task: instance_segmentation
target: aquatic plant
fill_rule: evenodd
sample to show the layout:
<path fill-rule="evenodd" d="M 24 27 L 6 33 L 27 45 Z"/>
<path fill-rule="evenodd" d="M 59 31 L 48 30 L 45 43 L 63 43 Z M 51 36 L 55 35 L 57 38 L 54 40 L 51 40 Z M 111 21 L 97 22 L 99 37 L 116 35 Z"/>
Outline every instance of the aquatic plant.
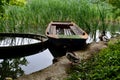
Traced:
<path fill-rule="evenodd" d="M 73 21 L 86 31 L 86 32 L 94 34 L 95 33 L 98 28 L 99 30 L 99 24 L 100 20 L 104 20 L 105 16 L 109 13 L 105 12 L 107 13 L 102 12 L 106 10 L 102 10 L 102 7 L 100 7 L 100 10 L 98 10 L 97 5 L 92 3 L 87 0 L 76 0 L 78 1 L 71 0 L 67 1 L 67 0 L 47 0 L 46 1 L 42 0 L 28 0 L 27 4 L 24 6 L 20 7 L 16 6 L 12 6 L 6 7 L 6 15 L 5 19 L 0 21 L 1 23 L 0 22 L 1 31 L 4 32 L 14 32 L 29 33 L 33 33 L 44 34 L 45 29 L 49 22 L 52 21 L 56 20 L 59 21 Z M 104 7 L 106 4 L 102 6 Z M 102 24 L 103 26 L 105 25 L 103 24 Z M 3 23 L 5 24 L 2 24 Z"/>
<path fill-rule="evenodd" d="M 2 63 L 1 61 L 0 64 L 0 80 L 4 80 L 5 78 L 9 77 L 13 79 L 15 79 L 20 76 L 24 74 L 24 72 L 21 67 L 21 66 L 26 65 L 28 64 L 27 60 L 24 58 L 18 58 L 14 59 L 3 59 Z"/>
<path fill-rule="evenodd" d="M 92 58 L 86 61 L 82 61 L 81 64 L 80 64 L 77 66 L 72 67 L 72 70 L 71 68 L 69 72 L 70 76 L 65 80 L 107 80 L 105 79 L 110 80 L 116 80 L 120 79 L 119 70 L 120 72 L 120 61 L 119 63 L 120 59 L 119 57 L 120 53 L 120 41 L 118 41 L 118 42 L 114 44 L 111 44 L 107 47 L 109 48 L 104 49 L 98 53 L 99 54 L 92 57 Z"/>

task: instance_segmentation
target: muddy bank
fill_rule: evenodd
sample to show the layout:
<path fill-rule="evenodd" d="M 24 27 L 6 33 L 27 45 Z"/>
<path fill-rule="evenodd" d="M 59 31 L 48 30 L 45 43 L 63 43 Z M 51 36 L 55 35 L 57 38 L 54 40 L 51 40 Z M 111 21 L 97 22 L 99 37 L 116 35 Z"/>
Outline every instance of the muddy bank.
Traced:
<path fill-rule="evenodd" d="M 17 79 L 18 80 L 64 80 L 64 78 L 66 78 L 68 76 L 67 71 L 71 66 L 71 65 L 68 59 L 64 56 L 62 57 L 60 57 L 58 61 L 59 62 L 57 62 L 50 66 L 42 70 L 35 72 L 31 74 L 22 76 Z M 96 53 L 98 53 L 101 49 L 106 48 L 108 43 L 106 42 L 94 42 L 90 44 L 86 47 L 88 48 L 84 50 L 75 51 L 75 53 L 81 60 L 84 59 L 88 59 Z M 111 43 L 115 42 L 119 39 L 120 39 L 119 37 L 117 40 L 116 38 L 112 38 L 110 42 Z"/>

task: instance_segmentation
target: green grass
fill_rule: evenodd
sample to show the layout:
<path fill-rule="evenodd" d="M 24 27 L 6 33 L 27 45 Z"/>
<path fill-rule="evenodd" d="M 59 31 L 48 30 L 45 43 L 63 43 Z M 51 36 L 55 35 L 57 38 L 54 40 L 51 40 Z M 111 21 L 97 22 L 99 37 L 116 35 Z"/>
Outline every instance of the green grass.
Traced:
<path fill-rule="evenodd" d="M 104 49 L 101 51 L 100 52 L 98 55 L 96 55 L 92 58 L 86 61 L 84 61 L 80 64 L 78 65 L 80 66 L 76 66 L 71 69 L 70 69 L 69 73 L 70 75 L 67 80 L 119 80 L 120 78 L 120 73 L 119 75 L 120 69 L 120 56 L 119 58 L 120 54 L 120 40 L 118 43 L 112 44 L 107 47 L 109 48 Z"/>

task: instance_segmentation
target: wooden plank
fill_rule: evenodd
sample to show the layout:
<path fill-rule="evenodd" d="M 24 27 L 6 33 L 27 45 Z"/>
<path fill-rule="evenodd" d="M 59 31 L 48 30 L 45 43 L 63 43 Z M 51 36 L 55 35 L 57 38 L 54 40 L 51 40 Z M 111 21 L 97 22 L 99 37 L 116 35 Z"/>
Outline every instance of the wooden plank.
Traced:
<path fill-rule="evenodd" d="M 66 35 L 70 35 L 69 29 L 64 29 L 65 36 Z"/>
<path fill-rule="evenodd" d="M 67 35 L 66 30 L 65 28 L 64 31 L 64 35 Z"/>
<path fill-rule="evenodd" d="M 72 34 L 70 30 L 71 29 L 68 29 L 69 35 L 73 35 Z"/>
<path fill-rule="evenodd" d="M 72 21 L 68 21 L 62 22 L 64 21 L 60 22 L 62 21 L 54 21 L 53 20 L 52 25 L 74 25 L 70 22 Z"/>
<path fill-rule="evenodd" d="M 51 34 L 55 35 L 56 33 L 56 26 L 50 26 L 49 29 L 49 34 Z"/>
<path fill-rule="evenodd" d="M 82 34 L 83 32 L 78 29 L 77 27 L 71 26 L 70 27 L 75 34 L 78 35 Z"/>
<path fill-rule="evenodd" d="M 48 34 L 53 34 L 53 30 L 51 25 L 48 29 L 49 33 L 48 31 Z"/>
<path fill-rule="evenodd" d="M 52 26 L 52 30 L 54 31 L 52 31 L 53 35 L 56 35 L 56 26 Z"/>
<path fill-rule="evenodd" d="M 68 30 L 67 28 L 66 31 L 67 35 L 69 35 Z"/>
<path fill-rule="evenodd" d="M 64 35 L 72 35 L 72 34 L 70 30 L 71 29 L 64 29 Z"/>

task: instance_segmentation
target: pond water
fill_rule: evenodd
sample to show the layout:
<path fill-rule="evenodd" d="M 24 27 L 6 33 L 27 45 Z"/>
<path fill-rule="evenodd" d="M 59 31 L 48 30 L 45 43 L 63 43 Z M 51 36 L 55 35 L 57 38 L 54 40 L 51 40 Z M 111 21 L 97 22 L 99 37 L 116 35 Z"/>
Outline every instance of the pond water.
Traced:
<path fill-rule="evenodd" d="M 30 38 L 18 37 L 0 37 L 0 47 L 5 47 L 14 46 L 25 45 L 37 43 L 42 42 L 39 40 Z"/>
<path fill-rule="evenodd" d="M 26 66 L 22 66 L 22 68 L 25 72 L 25 74 L 29 74 L 34 72 L 37 71 L 38 71 L 47 67 L 53 64 L 52 63 L 53 58 L 54 58 L 49 50 L 50 49 L 47 49 L 42 52 L 29 56 L 26 57 L 27 60 L 29 64 Z"/>
<path fill-rule="evenodd" d="M 26 57 L 26 60 L 27 58 L 28 62 L 31 62 L 26 66 L 22 66 L 22 67 L 25 72 L 25 74 L 29 74 L 33 72 L 38 71 L 47 67 L 53 64 L 52 63 L 53 58 L 54 58 L 49 50 L 50 49 L 47 49 L 42 52 L 38 53 L 37 54 Z M 98 37 L 99 33 L 99 30 L 97 30 L 96 33 L 96 41 L 98 42 L 99 41 Z M 89 38 L 85 41 L 88 43 L 90 43 L 94 40 L 92 39 L 91 39 L 90 35 Z M 110 40 L 111 36 L 110 32 L 107 32 L 106 34 Z"/>
<path fill-rule="evenodd" d="M 50 49 L 47 49 L 42 52 L 38 53 L 37 53 L 33 55 L 28 56 L 24 57 L 26 58 L 28 62 L 27 66 L 22 66 L 20 67 L 24 70 L 25 74 L 29 74 L 34 72 L 37 71 L 38 71 L 47 67 L 53 64 L 52 63 L 53 58 L 54 58 L 49 50 Z M 4 59 L 0 59 L 0 62 L 4 61 L 2 60 Z"/>
<path fill-rule="evenodd" d="M 54 59 L 53 54 L 52 56 L 53 52 L 52 54 L 51 52 L 48 48 L 43 51 L 38 53 L 33 54 L 35 55 L 26 56 L 25 58 L 26 58 L 28 62 L 27 66 L 21 66 L 22 68 L 25 72 L 25 74 L 29 74 L 40 70 L 45 68 L 53 64 L 52 60 Z M 92 39 L 90 34 L 89 37 L 86 42 L 87 43 L 91 43 L 93 41 L 93 37 Z M 97 30 L 96 35 L 96 41 L 98 42 L 99 41 L 98 37 L 99 33 L 99 30 Z M 107 38 L 111 38 L 111 36 L 110 32 L 106 32 L 108 33 L 106 35 L 109 37 Z M 18 38 L 17 37 L 15 41 L 17 41 L 17 40 L 20 42 L 22 42 L 18 40 L 20 39 Z M 32 42 L 36 42 L 34 39 Z M 0 59 L 0 62 L 4 60 Z M 27 40 L 26 38 L 25 42 Z M 29 42 L 32 40 L 28 41 Z"/>
<path fill-rule="evenodd" d="M 44 47 L 42 51 L 41 49 L 38 53 L 34 53 L 34 55 L 25 56 L 25 57 L 28 62 L 27 66 L 22 66 L 20 67 L 24 70 L 25 74 L 29 74 L 34 72 L 37 71 L 38 71 L 47 67 L 51 65 L 52 63 L 53 58 L 54 58 L 49 50 L 50 49 L 44 49 Z M 33 46 L 33 45 L 38 43 L 39 45 L 41 42 L 39 39 L 39 37 L 37 38 L 38 37 L 34 38 L 27 37 L 29 38 L 23 37 L 17 37 L 11 36 L 9 37 L 0 37 L 0 45 L 1 51 L 4 47 L 5 49 L 9 48 L 12 49 L 12 45 L 14 48 L 14 46 L 18 46 L 22 47 L 20 46 L 25 47 L 23 46 L 28 47 L 29 45 Z M 9 51 L 5 53 L 6 54 L 9 54 L 10 51 Z M 3 59 L 0 59 L 0 60 L 0 64 L 3 60 Z M 2 55 L 1 56 L 0 58 L 2 58 L 2 57 L 4 54 L 0 54 Z M 17 54 L 14 55 L 17 55 L 18 53 L 17 51 Z M 10 57 L 8 56 L 7 56 L 8 58 Z M 21 47 L 20 49 L 22 49 Z M 0 52 L 2 53 L 4 52 Z M 11 54 L 13 55 L 15 54 Z"/>

